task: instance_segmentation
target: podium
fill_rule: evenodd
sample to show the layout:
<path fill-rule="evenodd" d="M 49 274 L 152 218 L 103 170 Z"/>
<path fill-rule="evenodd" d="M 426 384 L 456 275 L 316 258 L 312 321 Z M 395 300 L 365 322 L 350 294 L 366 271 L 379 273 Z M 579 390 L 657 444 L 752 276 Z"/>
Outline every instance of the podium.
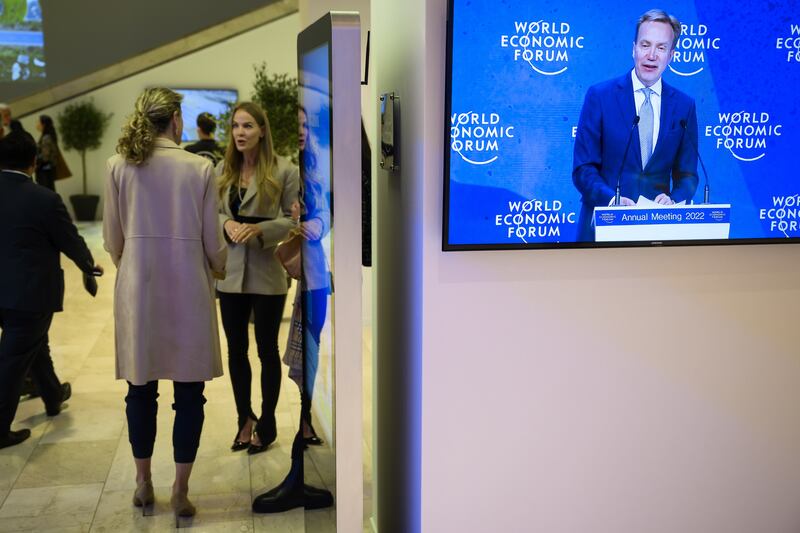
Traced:
<path fill-rule="evenodd" d="M 665 241 L 678 240 L 707 240 L 728 239 L 730 227 L 730 204 L 696 204 L 653 207 L 625 206 L 595 207 L 593 218 L 595 228 L 596 242 Z"/>

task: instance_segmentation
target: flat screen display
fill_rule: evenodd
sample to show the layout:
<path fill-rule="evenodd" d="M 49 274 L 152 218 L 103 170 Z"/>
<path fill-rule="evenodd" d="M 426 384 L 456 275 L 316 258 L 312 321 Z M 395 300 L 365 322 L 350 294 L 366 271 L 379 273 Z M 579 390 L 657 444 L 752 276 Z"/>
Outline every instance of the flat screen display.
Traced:
<path fill-rule="evenodd" d="M 42 13 L 38 0 L 0 0 L 0 82 L 13 82 L 40 79 L 46 76 L 44 45 L 44 36 L 42 26 Z"/>
<path fill-rule="evenodd" d="M 184 126 L 181 142 L 191 142 L 199 140 L 196 125 L 197 116 L 203 112 L 208 112 L 218 120 L 236 103 L 238 96 L 238 91 L 233 89 L 174 89 L 183 96 L 182 107 Z"/>
<path fill-rule="evenodd" d="M 309 335 L 304 336 L 304 367 L 307 391 L 322 430 L 331 438 L 333 432 L 334 362 L 332 289 L 333 273 L 330 268 L 333 249 L 332 186 L 332 138 L 331 127 L 332 115 L 330 84 L 330 42 L 315 47 L 301 50 L 299 75 L 300 125 L 305 132 L 300 153 L 300 168 L 302 199 L 301 226 L 313 229 L 302 243 L 303 273 L 303 319 Z"/>
<path fill-rule="evenodd" d="M 323 440 L 322 444 L 304 454 L 304 477 L 307 484 L 332 490 L 336 487 L 336 420 L 335 405 L 336 385 L 335 374 L 336 354 L 334 340 L 336 271 L 333 267 L 335 250 L 333 204 L 333 138 L 332 75 L 332 23 L 329 15 L 312 24 L 298 36 L 299 125 L 301 197 L 300 225 L 305 238 L 302 243 L 302 274 L 299 286 L 303 329 L 303 381 L 309 421 Z M 321 514 L 312 510 L 305 518 L 306 531 L 333 531 L 336 519 L 335 511 Z"/>
<path fill-rule="evenodd" d="M 720 0 L 674 1 L 663 7 L 676 21 L 651 12 L 651 3 L 610 0 L 578 3 L 544 0 L 453 0 L 449 3 L 445 146 L 443 249 L 447 250 L 793 242 L 800 238 L 800 182 L 796 174 L 796 149 L 800 142 L 800 17 L 796 0 L 731 4 Z"/>

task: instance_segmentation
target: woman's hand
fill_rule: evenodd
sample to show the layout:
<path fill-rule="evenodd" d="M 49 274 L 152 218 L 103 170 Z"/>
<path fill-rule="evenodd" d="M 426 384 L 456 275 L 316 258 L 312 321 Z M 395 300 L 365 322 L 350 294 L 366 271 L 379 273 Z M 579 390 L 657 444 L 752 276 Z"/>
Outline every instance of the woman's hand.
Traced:
<path fill-rule="evenodd" d="M 291 212 L 290 214 L 291 218 L 294 222 L 298 222 L 300 217 L 300 211 L 301 211 L 299 202 L 295 201 L 291 206 Z"/>
<path fill-rule="evenodd" d="M 253 238 L 257 238 L 262 235 L 262 231 L 256 224 L 241 223 L 234 231 L 231 240 L 235 243 L 245 243 Z"/>
<path fill-rule="evenodd" d="M 235 242 L 235 234 L 239 231 L 238 229 L 241 224 L 232 219 L 227 219 L 223 225 L 223 227 L 228 237 L 231 241 Z"/>
<path fill-rule="evenodd" d="M 300 232 L 305 239 L 311 241 L 317 241 L 322 237 L 323 225 L 321 221 L 317 218 L 314 218 L 309 220 L 302 222 L 299 227 Z"/>

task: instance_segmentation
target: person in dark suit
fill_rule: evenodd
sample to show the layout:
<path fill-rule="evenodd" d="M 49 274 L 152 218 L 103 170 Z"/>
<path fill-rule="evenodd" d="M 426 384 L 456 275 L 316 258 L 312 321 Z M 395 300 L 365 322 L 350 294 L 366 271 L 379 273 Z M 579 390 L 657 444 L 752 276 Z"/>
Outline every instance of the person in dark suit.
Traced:
<path fill-rule="evenodd" d="M 12 132 L 0 140 L 0 197 L 0 343 L 0 448 L 18 444 L 30 436 L 30 430 L 11 431 L 10 427 L 16 413 L 24 377 L 29 368 L 44 402 L 48 416 L 55 416 L 60 412 L 62 403 L 70 396 L 69 383 L 60 383 L 54 371 L 48 348 L 48 331 L 54 312 L 62 310 L 64 290 L 63 272 L 60 267 L 60 254 L 64 253 L 84 272 L 103 271 L 94 262 L 91 253 L 72 222 L 60 197 L 55 193 L 35 184 L 31 177 L 36 160 L 37 146 L 32 136 L 25 132 Z"/>
<path fill-rule="evenodd" d="M 633 47 L 634 69 L 622 76 L 590 87 L 586 95 L 578 125 L 574 150 L 572 179 L 582 197 L 578 241 L 594 241 L 593 213 L 594 207 L 611 205 L 615 199 L 617 180 L 620 175 L 620 205 L 635 205 L 639 195 L 665 205 L 691 200 L 698 184 L 697 167 L 697 119 L 694 99 L 662 81 L 662 75 L 671 59 L 681 31 L 680 23 L 675 17 L 660 10 L 649 10 L 638 19 Z M 624 153 L 630 136 L 630 148 Z"/>
<path fill-rule="evenodd" d="M 222 149 L 214 138 L 214 132 L 217 126 L 216 120 L 209 112 L 202 112 L 197 117 L 196 122 L 199 141 L 195 143 L 186 146 L 185 150 L 202 156 L 208 159 L 215 165 L 219 163 L 224 157 Z"/>

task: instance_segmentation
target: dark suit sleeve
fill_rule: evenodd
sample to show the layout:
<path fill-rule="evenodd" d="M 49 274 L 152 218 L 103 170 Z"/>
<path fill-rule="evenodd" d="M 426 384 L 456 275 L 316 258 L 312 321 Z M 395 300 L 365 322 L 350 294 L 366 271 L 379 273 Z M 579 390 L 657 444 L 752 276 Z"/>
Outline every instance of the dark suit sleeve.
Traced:
<path fill-rule="evenodd" d="M 49 238 L 58 250 L 63 253 L 76 264 L 80 270 L 86 273 L 91 273 L 94 267 L 94 260 L 84 240 L 79 234 L 69 215 L 65 206 L 59 195 L 53 194 L 51 207 L 48 211 L 49 215 L 46 217 L 45 224 Z"/>
<path fill-rule="evenodd" d="M 691 101 L 688 114 L 686 118 L 687 126 L 685 130 L 673 164 L 672 173 L 672 191 L 670 196 L 674 202 L 688 201 L 693 198 L 698 185 L 697 162 L 697 152 L 695 147 L 698 146 L 698 128 L 695 102 Z"/>
<path fill-rule="evenodd" d="M 603 206 L 608 205 L 615 192 L 605 181 L 600 173 L 602 165 L 602 130 L 603 124 L 602 107 L 596 90 L 593 86 L 587 92 L 579 120 L 574 148 L 572 177 L 574 185 L 581 194 L 584 202 L 592 206 Z"/>

